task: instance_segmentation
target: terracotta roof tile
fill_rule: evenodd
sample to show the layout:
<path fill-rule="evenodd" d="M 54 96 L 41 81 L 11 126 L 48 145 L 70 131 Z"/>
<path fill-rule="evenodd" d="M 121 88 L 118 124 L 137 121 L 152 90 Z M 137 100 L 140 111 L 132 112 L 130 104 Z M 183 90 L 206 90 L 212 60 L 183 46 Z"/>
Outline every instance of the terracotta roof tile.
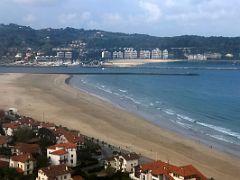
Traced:
<path fill-rule="evenodd" d="M 73 132 L 71 132 L 65 129 L 60 127 L 61 128 L 58 128 L 54 131 L 55 135 L 59 136 L 63 135 L 67 140 L 68 142 L 76 144 L 76 143 L 83 144 L 84 142 L 84 138 L 83 136 L 79 136 L 77 133 Z"/>
<path fill-rule="evenodd" d="M 63 155 L 68 153 L 63 149 L 59 149 L 61 150 L 57 150 L 50 153 L 50 154 L 57 155 Z"/>
<path fill-rule="evenodd" d="M 59 147 L 61 147 L 65 149 L 73 149 L 77 147 L 75 144 L 71 143 L 61 143 L 63 144 L 58 144 L 48 147 L 48 149 L 55 149 Z"/>
<path fill-rule="evenodd" d="M 0 168 L 4 168 L 9 167 L 9 162 L 4 161 L 0 160 Z"/>
<path fill-rule="evenodd" d="M 32 161 L 34 161 L 34 159 L 31 154 L 28 153 L 26 154 L 13 156 L 10 158 L 12 161 L 23 162 L 23 163 L 29 161 L 27 160 Z"/>
<path fill-rule="evenodd" d="M 49 179 L 53 179 L 57 176 L 63 175 L 66 174 L 71 173 L 70 169 L 65 165 L 53 165 L 51 166 L 39 169 L 39 171 L 42 171 Z"/>
<path fill-rule="evenodd" d="M 40 146 L 37 144 L 30 144 L 22 143 L 18 143 L 13 147 L 18 150 L 22 153 L 32 153 L 30 154 L 39 153 L 40 151 Z"/>
<path fill-rule="evenodd" d="M 142 171 L 150 171 L 155 175 L 164 175 L 168 176 L 171 173 L 175 173 L 186 178 L 187 177 L 194 177 L 198 180 L 206 180 L 207 178 L 202 174 L 194 167 L 191 165 L 186 166 L 178 167 L 174 165 L 160 161 L 156 161 L 154 162 L 142 165 L 141 168 Z"/>
<path fill-rule="evenodd" d="M 4 128 L 18 129 L 17 128 L 21 125 L 18 123 L 15 122 L 11 123 L 5 123 L 1 126 Z"/>
<path fill-rule="evenodd" d="M 0 136 L 0 145 L 2 145 L 7 144 L 8 140 L 8 137 L 6 136 Z"/>

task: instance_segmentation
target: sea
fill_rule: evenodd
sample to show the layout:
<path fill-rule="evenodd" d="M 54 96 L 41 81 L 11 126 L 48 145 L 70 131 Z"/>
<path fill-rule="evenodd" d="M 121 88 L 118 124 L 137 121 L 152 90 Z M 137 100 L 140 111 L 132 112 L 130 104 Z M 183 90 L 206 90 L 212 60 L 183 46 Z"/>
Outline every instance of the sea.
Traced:
<path fill-rule="evenodd" d="M 132 68 L 91 68 L 69 67 L 50 67 L 46 68 L 28 67 L 0 67 L 0 73 L 12 72 L 21 73 L 61 73 L 59 74 L 73 73 L 72 78 L 68 82 L 70 86 L 86 92 L 118 107 L 139 116 L 156 125 L 174 132 L 200 143 L 209 146 L 209 148 L 217 149 L 234 155 L 240 158 L 240 63 L 223 61 L 219 62 L 186 62 L 178 62 L 151 64 L 147 64 Z M 108 72 L 129 72 L 146 73 L 187 74 L 192 73 L 197 76 L 171 75 L 126 75 L 109 75 Z M 107 75 L 80 75 L 74 74 L 80 72 L 103 72 Z"/>

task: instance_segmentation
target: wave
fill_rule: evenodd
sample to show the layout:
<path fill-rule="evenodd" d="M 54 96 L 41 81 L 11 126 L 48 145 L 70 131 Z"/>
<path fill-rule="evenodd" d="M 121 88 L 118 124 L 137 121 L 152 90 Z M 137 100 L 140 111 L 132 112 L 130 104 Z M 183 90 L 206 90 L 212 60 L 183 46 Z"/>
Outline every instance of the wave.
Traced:
<path fill-rule="evenodd" d="M 164 112 L 170 115 L 175 115 L 175 112 L 170 109 L 165 109 L 167 110 L 163 110 Z"/>
<path fill-rule="evenodd" d="M 215 139 L 229 143 L 236 144 L 236 143 L 228 139 L 221 135 L 215 135 L 205 134 Z"/>
<path fill-rule="evenodd" d="M 127 93 L 127 90 L 118 89 L 120 92 Z"/>
<path fill-rule="evenodd" d="M 177 117 L 180 119 L 186 120 L 190 122 L 195 123 L 197 121 L 187 116 L 181 115 L 182 114 L 177 114 Z"/>
<path fill-rule="evenodd" d="M 240 140 L 240 134 L 236 132 L 234 132 L 229 129 L 217 126 L 216 126 L 209 124 L 200 122 L 196 122 L 196 123 L 205 127 L 207 127 L 221 133 L 226 134 L 230 136 L 235 137 Z"/>

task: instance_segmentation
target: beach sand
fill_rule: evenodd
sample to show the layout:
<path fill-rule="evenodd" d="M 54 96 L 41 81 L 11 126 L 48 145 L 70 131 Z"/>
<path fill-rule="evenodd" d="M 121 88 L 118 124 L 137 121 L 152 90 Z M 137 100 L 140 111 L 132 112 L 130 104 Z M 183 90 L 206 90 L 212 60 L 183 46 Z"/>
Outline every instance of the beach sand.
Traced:
<path fill-rule="evenodd" d="M 0 90 L 0 108 L 4 109 L 14 107 L 18 109 L 21 114 L 33 117 L 38 120 L 42 120 L 56 123 L 58 125 L 62 125 L 72 129 L 77 129 L 83 134 L 103 140 L 113 145 L 121 147 L 144 155 L 151 158 L 169 162 L 173 164 L 180 165 L 192 164 L 196 167 L 208 177 L 213 177 L 216 179 L 231 180 L 240 178 L 240 160 L 228 154 L 223 153 L 182 137 L 179 135 L 156 126 L 133 114 L 124 111 L 86 93 L 81 92 L 67 85 L 65 82 L 67 75 L 43 75 L 21 74 L 2 74 L 0 80 L 1 87 Z"/>
<path fill-rule="evenodd" d="M 181 60 L 163 59 L 116 59 L 118 60 L 113 60 L 107 61 L 103 64 L 104 66 L 117 67 L 132 67 L 145 64 L 154 63 L 159 63 L 176 62 L 181 61 Z"/>

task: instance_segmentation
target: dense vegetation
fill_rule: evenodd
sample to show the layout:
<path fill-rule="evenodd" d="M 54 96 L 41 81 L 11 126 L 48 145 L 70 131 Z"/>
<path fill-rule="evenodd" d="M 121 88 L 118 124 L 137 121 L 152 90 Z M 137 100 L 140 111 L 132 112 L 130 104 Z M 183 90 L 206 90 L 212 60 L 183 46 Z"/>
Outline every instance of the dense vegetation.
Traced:
<path fill-rule="evenodd" d="M 141 49 L 151 49 L 156 48 L 174 50 L 177 55 L 178 49 L 189 48 L 193 53 L 214 52 L 218 52 L 223 54 L 232 53 L 235 57 L 239 57 L 240 49 L 240 37 L 213 37 L 191 36 L 163 37 L 156 37 L 147 35 L 139 34 L 133 34 L 115 33 L 96 30 L 89 30 L 68 28 L 62 29 L 53 29 L 49 28 L 47 29 L 35 30 L 30 27 L 21 26 L 14 24 L 5 25 L 1 24 L 0 27 L 0 56 L 6 55 L 7 53 L 25 48 L 30 47 L 36 50 L 42 50 L 46 52 L 50 52 L 53 47 L 65 47 L 69 43 L 74 40 L 82 40 L 87 43 L 87 47 L 89 51 L 94 50 L 99 50 L 103 49 L 114 50 L 120 49 L 126 47 L 132 47 L 138 50 Z"/>

